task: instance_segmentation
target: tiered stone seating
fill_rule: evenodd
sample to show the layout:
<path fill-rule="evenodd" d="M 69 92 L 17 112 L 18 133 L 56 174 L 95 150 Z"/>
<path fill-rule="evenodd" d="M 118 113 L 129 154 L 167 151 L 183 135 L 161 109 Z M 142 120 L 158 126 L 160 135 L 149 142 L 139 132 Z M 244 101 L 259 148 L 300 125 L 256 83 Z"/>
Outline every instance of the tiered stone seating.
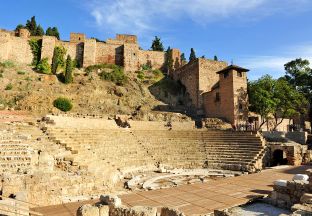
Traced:
<path fill-rule="evenodd" d="M 168 163 L 174 166 L 186 168 L 195 168 L 201 166 L 207 166 L 211 168 L 219 168 L 235 170 L 242 170 L 246 171 L 252 168 L 258 158 L 262 156 L 261 154 L 263 150 L 262 142 L 260 138 L 250 133 L 243 133 L 227 131 L 214 131 L 200 130 L 178 131 L 171 130 L 165 131 L 155 131 L 147 130 L 145 131 L 136 131 L 137 136 L 153 154 L 156 161 L 163 163 Z"/>
<path fill-rule="evenodd" d="M 3 130 L 1 131 L 0 132 L 0 146 L 1 150 L 0 153 L 0 173 L 9 172 L 15 172 L 19 171 L 22 172 L 29 169 L 31 164 L 31 158 L 29 146 L 28 144 L 24 142 L 24 140 L 20 138 L 18 134 L 15 133 L 10 131 Z"/>
<path fill-rule="evenodd" d="M 138 142 L 134 137 L 129 130 L 125 129 L 110 130 L 104 129 L 95 129 L 77 128 L 73 129 L 69 128 L 49 128 L 49 136 L 55 139 L 57 143 L 64 146 L 68 150 L 72 151 L 72 156 L 65 159 L 72 161 L 73 165 L 83 168 L 88 167 L 89 170 L 95 171 L 99 171 L 105 168 L 105 170 L 113 169 L 115 170 L 128 167 L 148 166 L 155 164 L 152 158 L 148 154 L 146 150 L 140 146 Z"/>
<path fill-rule="evenodd" d="M 261 138 L 251 133 L 215 130 L 198 129 L 194 129 L 192 123 L 180 123 L 176 122 L 169 127 L 165 122 L 146 122 L 130 121 L 131 128 L 118 128 L 114 120 L 96 119 L 86 119 L 57 117 L 54 126 L 49 126 L 48 131 L 49 136 L 72 153 L 72 156 L 66 158 L 72 165 L 81 168 L 87 168 L 91 171 L 107 171 L 125 169 L 129 167 L 141 167 L 159 164 L 163 164 L 176 168 L 200 168 L 204 167 L 248 171 L 260 168 L 264 149 Z"/>

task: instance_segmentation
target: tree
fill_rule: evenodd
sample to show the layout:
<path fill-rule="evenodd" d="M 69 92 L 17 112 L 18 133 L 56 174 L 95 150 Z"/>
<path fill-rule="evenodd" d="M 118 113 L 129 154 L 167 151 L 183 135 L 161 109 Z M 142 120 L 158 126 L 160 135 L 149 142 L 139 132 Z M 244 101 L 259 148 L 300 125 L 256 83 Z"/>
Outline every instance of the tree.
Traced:
<path fill-rule="evenodd" d="M 274 110 L 275 105 L 275 101 L 273 99 L 273 87 L 275 83 L 271 76 L 267 75 L 255 81 L 249 82 L 248 83 L 248 91 L 250 106 L 250 111 L 251 111 L 255 112 L 261 116 L 261 121 L 259 127 L 260 128 L 267 122 L 270 116 L 270 115 Z"/>
<path fill-rule="evenodd" d="M 20 29 L 25 28 L 25 26 L 21 24 L 18 24 L 15 29 L 15 31 L 19 31 Z"/>
<path fill-rule="evenodd" d="M 182 62 L 186 62 L 186 58 L 184 53 L 182 53 L 180 57 Z"/>
<path fill-rule="evenodd" d="M 66 49 L 64 47 L 60 46 L 56 46 L 54 49 L 52 60 L 51 71 L 54 74 L 56 74 L 57 70 L 59 66 L 63 67 L 65 62 L 64 61 L 64 57 L 66 53 Z"/>
<path fill-rule="evenodd" d="M 218 61 L 218 58 L 215 54 L 214 59 L 214 61 Z"/>
<path fill-rule="evenodd" d="M 165 64 L 167 72 L 167 74 L 168 76 L 170 72 L 173 71 L 173 66 L 174 60 L 172 58 L 172 48 L 171 50 L 170 45 L 167 49 L 166 54 L 166 60 Z"/>
<path fill-rule="evenodd" d="M 261 122 L 259 128 L 261 128 L 269 119 L 274 118 L 274 131 L 278 125 L 282 123 L 285 118 L 291 118 L 300 113 L 304 113 L 305 109 L 306 101 L 303 95 L 290 85 L 286 80 L 282 78 L 275 80 L 270 76 L 266 75 L 255 81 L 248 83 L 248 90 L 250 106 L 250 110 L 257 113 L 261 116 Z"/>
<path fill-rule="evenodd" d="M 27 20 L 26 24 L 26 28 L 29 30 L 31 35 L 34 36 L 36 35 L 37 27 L 37 25 L 36 20 L 34 15 L 30 20 Z"/>
<path fill-rule="evenodd" d="M 309 61 L 304 59 L 299 58 L 289 62 L 284 65 L 286 73 L 285 79 L 300 92 L 305 95 L 305 96 L 308 100 L 310 104 L 310 113 L 309 111 L 310 117 L 309 115 L 311 123 L 312 121 L 312 105 L 311 107 L 312 101 L 312 70 L 310 67 L 310 63 Z"/>
<path fill-rule="evenodd" d="M 44 35 L 44 31 L 42 27 L 39 25 L 38 24 L 35 35 L 38 36 L 43 36 Z"/>
<path fill-rule="evenodd" d="M 189 59 L 190 62 L 196 60 L 196 56 L 195 52 L 193 48 L 191 48 L 191 51 Z"/>
<path fill-rule="evenodd" d="M 72 72 L 73 68 L 72 65 L 72 61 L 70 55 L 67 56 L 66 65 L 65 72 L 64 83 L 66 83 L 67 84 L 72 82 L 73 81 Z"/>
<path fill-rule="evenodd" d="M 164 51 L 164 48 L 160 38 L 156 36 L 155 37 L 155 38 L 152 43 L 151 48 L 153 51 Z"/>
<path fill-rule="evenodd" d="M 275 122 L 275 126 L 273 130 L 275 130 L 278 125 L 282 123 L 285 118 L 291 118 L 298 114 L 304 114 L 306 111 L 307 100 L 305 99 L 304 95 L 299 92 L 292 86 L 283 78 L 279 78 L 276 82 L 273 90 L 275 103 L 275 110 L 273 113 L 274 118 Z"/>
<path fill-rule="evenodd" d="M 57 27 L 52 27 L 54 28 L 48 27 L 46 31 L 46 35 L 49 36 L 54 36 L 59 40 L 60 39 L 60 35 L 58 31 Z"/>

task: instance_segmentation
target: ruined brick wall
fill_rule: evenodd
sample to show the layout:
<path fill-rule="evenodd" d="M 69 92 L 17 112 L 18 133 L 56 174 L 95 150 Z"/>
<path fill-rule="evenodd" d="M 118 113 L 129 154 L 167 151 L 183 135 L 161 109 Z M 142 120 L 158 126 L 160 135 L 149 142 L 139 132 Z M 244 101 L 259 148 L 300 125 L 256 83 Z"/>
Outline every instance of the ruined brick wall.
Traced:
<path fill-rule="evenodd" d="M 218 87 L 211 92 L 205 93 L 203 95 L 203 100 L 205 112 L 208 117 L 214 117 L 223 118 L 233 124 L 247 123 L 246 122 L 248 115 L 248 108 L 247 85 L 247 80 L 246 73 L 242 71 L 242 77 L 238 76 L 238 72 L 235 70 L 230 70 L 226 78 L 222 72 L 219 76 L 219 82 Z"/>
<path fill-rule="evenodd" d="M 18 62 L 20 63 L 31 64 L 33 58 L 31 49 L 28 40 L 28 38 L 16 37 L 15 37 L 13 33 L 8 31 L 0 31 L 0 60 L 3 61 L 8 60 Z"/>
<path fill-rule="evenodd" d="M 96 63 L 96 48 L 97 44 L 95 39 L 86 39 L 84 45 L 83 62 L 83 67 L 87 67 Z"/>
<path fill-rule="evenodd" d="M 172 55 L 171 57 L 173 61 L 173 69 L 175 70 L 181 67 L 182 66 L 181 55 L 181 51 L 179 49 L 173 48 L 172 51 Z"/>
<path fill-rule="evenodd" d="M 11 36 L 9 32 L 4 31 L 0 31 L 0 48 L 1 46 L 0 53 L 0 61 L 3 61 L 8 60 L 10 45 L 11 40 Z"/>
<path fill-rule="evenodd" d="M 219 76 L 219 86 L 211 92 L 205 93 L 203 95 L 203 102 L 205 113 L 207 117 L 216 117 L 224 119 L 233 124 L 235 123 L 234 116 L 234 102 L 233 81 L 232 71 L 231 71 L 228 77 L 225 78 L 222 73 Z"/>
<path fill-rule="evenodd" d="M 18 36 L 22 38 L 26 38 L 30 37 L 30 33 L 28 29 L 22 28 L 20 30 L 19 28 L 18 35 Z"/>
<path fill-rule="evenodd" d="M 248 119 L 248 103 L 247 84 L 247 74 L 246 72 L 242 72 L 240 73 L 236 71 L 233 71 L 233 83 L 234 103 L 234 118 L 236 119 L 235 123 L 238 124 L 245 124 Z"/>
<path fill-rule="evenodd" d="M 117 34 L 116 36 L 116 40 L 123 41 L 121 42 L 128 43 L 133 43 L 137 44 L 137 36 L 133 35 L 121 34 Z"/>
<path fill-rule="evenodd" d="M 123 45 L 124 51 L 123 49 L 124 55 L 123 63 L 125 71 L 133 72 L 138 70 L 140 68 L 139 55 L 139 46 L 136 44 L 125 44 Z"/>
<path fill-rule="evenodd" d="M 198 89 L 199 89 L 199 61 L 197 58 L 197 60 L 190 62 L 182 67 L 178 69 L 171 74 L 172 78 L 176 81 L 180 81 L 186 88 L 186 91 L 192 101 L 192 105 L 196 108 L 201 108 L 200 106 L 201 102 Z"/>
<path fill-rule="evenodd" d="M 199 91 L 203 92 L 207 92 L 211 91 L 213 86 L 219 81 L 219 74 L 216 73 L 228 66 L 226 62 L 210 60 L 209 59 L 199 58 Z"/>
<path fill-rule="evenodd" d="M 56 40 L 55 46 L 61 46 L 65 48 L 66 50 L 65 58 L 68 56 L 66 55 L 70 55 L 72 59 L 76 59 L 79 64 L 82 65 L 83 59 L 84 47 L 84 43 L 80 42 L 80 43 L 69 42 Z"/>
<path fill-rule="evenodd" d="M 79 33 L 70 33 L 70 42 L 73 43 L 80 43 L 85 42 L 86 37 L 85 34 Z"/>
<path fill-rule="evenodd" d="M 119 44 L 109 44 L 101 42 L 97 42 L 96 44 L 95 61 L 96 64 L 106 63 L 111 64 L 123 65 L 123 51 Z M 86 49 L 85 47 L 85 52 L 90 52 Z"/>
<path fill-rule="evenodd" d="M 139 50 L 138 53 L 139 54 L 138 63 L 140 66 L 143 65 L 147 64 L 152 66 L 152 69 L 159 69 L 163 68 L 165 62 L 165 58 L 166 58 L 165 52 L 157 51 L 151 51 Z M 139 70 L 140 68 L 136 69 Z"/>
<path fill-rule="evenodd" d="M 42 41 L 41 58 L 41 59 L 46 58 L 47 58 L 49 63 L 52 63 L 52 60 L 54 49 L 56 45 L 56 41 L 57 39 L 53 36 L 43 36 Z"/>

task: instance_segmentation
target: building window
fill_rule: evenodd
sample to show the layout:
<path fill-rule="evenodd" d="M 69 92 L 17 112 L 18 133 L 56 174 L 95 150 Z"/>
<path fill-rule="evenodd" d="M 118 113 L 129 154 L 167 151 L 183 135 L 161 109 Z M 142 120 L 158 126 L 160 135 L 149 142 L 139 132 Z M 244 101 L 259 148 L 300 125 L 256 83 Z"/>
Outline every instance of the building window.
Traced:
<path fill-rule="evenodd" d="M 229 72 L 228 71 L 224 73 L 224 78 L 227 78 L 229 76 Z"/>
<path fill-rule="evenodd" d="M 81 39 L 79 36 L 78 40 L 80 41 Z"/>
<path fill-rule="evenodd" d="M 220 100 L 220 94 L 221 93 L 217 92 L 215 98 L 215 102 L 219 102 Z"/>
<path fill-rule="evenodd" d="M 242 72 L 237 71 L 237 76 L 239 77 L 243 77 L 243 76 Z"/>

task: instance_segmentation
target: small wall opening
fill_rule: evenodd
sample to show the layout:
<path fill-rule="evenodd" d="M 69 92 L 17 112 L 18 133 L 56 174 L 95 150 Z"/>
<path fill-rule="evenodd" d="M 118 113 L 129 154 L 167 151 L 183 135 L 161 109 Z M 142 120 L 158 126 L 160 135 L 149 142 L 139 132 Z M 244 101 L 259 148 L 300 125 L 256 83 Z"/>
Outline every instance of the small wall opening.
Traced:
<path fill-rule="evenodd" d="M 273 161 L 272 165 L 275 166 L 283 165 L 287 165 L 288 161 L 287 160 L 286 153 L 285 155 L 283 150 L 278 150 L 280 149 L 276 150 L 273 153 Z"/>

